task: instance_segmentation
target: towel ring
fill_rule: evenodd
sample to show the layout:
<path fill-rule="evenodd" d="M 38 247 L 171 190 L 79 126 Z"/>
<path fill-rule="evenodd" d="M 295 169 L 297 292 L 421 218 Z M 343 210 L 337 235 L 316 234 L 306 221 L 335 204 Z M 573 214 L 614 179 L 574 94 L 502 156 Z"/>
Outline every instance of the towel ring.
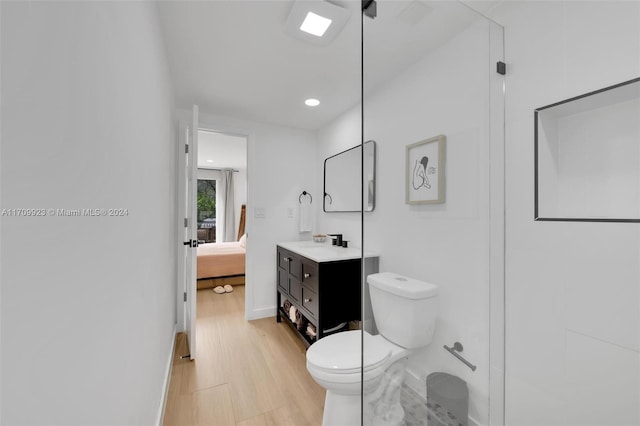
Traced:
<path fill-rule="evenodd" d="M 304 191 L 300 194 L 299 199 L 299 203 L 302 204 L 302 197 L 304 196 L 308 196 L 310 199 L 310 205 L 312 202 L 312 198 L 311 194 L 306 191 Z"/>
<path fill-rule="evenodd" d="M 329 197 L 329 204 L 332 204 L 332 198 L 330 194 L 326 192 L 325 193 L 325 198 L 328 197 Z"/>

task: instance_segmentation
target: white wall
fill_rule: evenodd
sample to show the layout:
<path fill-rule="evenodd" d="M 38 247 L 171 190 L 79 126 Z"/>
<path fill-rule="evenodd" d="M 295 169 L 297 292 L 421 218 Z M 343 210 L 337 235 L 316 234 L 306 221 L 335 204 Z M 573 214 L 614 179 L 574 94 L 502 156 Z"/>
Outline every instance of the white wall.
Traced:
<path fill-rule="evenodd" d="M 446 45 L 422 59 L 365 99 L 364 120 L 364 140 L 374 139 L 377 143 L 376 164 L 376 205 L 374 211 L 364 215 L 364 250 L 380 253 L 380 271 L 391 271 L 437 284 L 440 288 L 440 312 L 434 340 L 425 352 L 410 359 L 410 382 L 424 395 L 426 375 L 435 371 L 444 371 L 460 377 L 468 383 L 470 394 L 470 417 L 483 424 L 488 424 L 489 367 L 490 240 L 491 226 L 501 224 L 490 222 L 490 169 L 501 165 L 491 163 L 489 135 L 491 94 L 489 84 L 500 77 L 489 64 L 489 25 L 481 22 L 450 41 Z M 446 200 L 445 204 L 408 206 L 405 202 L 405 146 L 440 134 L 446 135 Z M 355 108 L 320 133 L 319 164 L 326 157 L 358 143 L 360 128 L 359 108 Z M 360 213 L 319 213 L 319 230 L 343 233 L 348 240 L 360 238 Z M 474 373 L 442 348 L 444 344 L 452 345 L 456 340 L 464 344 L 464 356 L 479 367 Z"/>
<path fill-rule="evenodd" d="M 2 217 L 1 270 L 2 424 L 95 425 L 152 424 L 158 422 L 174 337 L 175 313 L 175 168 L 171 113 L 172 109 L 168 71 L 154 6 L 148 3 L 2 2 L 2 160 L 1 164 L 2 208 L 129 209 L 124 217 Z"/>
<path fill-rule="evenodd" d="M 303 190 L 310 192 L 315 203 L 321 201 L 318 178 L 312 171 L 316 163 L 316 138 L 313 132 L 221 116 L 200 113 L 200 125 L 204 128 L 222 132 L 247 135 L 248 139 L 247 151 L 248 155 L 247 170 L 248 187 L 247 200 L 246 306 L 246 316 L 249 320 L 272 316 L 276 314 L 276 246 L 278 242 L 310 239 L 310 233 L 299 233 L 298 210 L 298 197 Z M 179 116 L 185 120 L 189 120 L 190 112 L 178 111 Z M 264 218 L 256 217 L 256 209 L 264 211 Z M 289 209 L 293 213 L 289 218 Z"/>
<path fill-rule="evenodd" d="M 638 77 L 640 73 L 640 2 L 595 1 L 534 2 L 508 2 L 495 11 L 494 18 L 505 25 L 507 68 L 507 183 L 506 372 L 506 425 L 582 425 L 593 424 L 628 425 L 640 423 L 639 343 L 640 335 L 640 229 L 637 224 L 533 222 L 533 109 Z"/>

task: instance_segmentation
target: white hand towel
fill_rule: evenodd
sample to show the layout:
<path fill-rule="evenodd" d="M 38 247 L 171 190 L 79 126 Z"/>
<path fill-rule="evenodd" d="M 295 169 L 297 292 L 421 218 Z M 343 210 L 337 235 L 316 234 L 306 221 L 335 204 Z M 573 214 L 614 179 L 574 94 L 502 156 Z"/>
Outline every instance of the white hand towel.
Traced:
<path fill-rule="evenodd" d="M 299 233 L 307 232 L 311 232 L 313 224 L 313 215 L 312 204 L 303 202 L 299 204 Z"/>

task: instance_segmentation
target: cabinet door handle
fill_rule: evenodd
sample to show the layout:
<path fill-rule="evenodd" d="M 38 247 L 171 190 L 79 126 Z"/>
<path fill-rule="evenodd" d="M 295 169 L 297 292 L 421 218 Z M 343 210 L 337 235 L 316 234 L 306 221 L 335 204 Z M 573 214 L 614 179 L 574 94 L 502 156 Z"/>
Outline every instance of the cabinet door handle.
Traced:
<path fill-rule="evenodd" d="M 289 262 L 291 259 L 287 257 L 286 256 L 283 260 L 286 262 Z"/>
<path fill-rule="evenodd" d="M 307 300 L 305 297 L 304 302 L 307 303 L 308 303 L 312 301 L 312 299 L 308 298 Z"/>
<path fill-rule="evenodd" d="M 305 273 L 304 276 L 304 278 L 309 278 L 311 275 L 309 273 Z"/>

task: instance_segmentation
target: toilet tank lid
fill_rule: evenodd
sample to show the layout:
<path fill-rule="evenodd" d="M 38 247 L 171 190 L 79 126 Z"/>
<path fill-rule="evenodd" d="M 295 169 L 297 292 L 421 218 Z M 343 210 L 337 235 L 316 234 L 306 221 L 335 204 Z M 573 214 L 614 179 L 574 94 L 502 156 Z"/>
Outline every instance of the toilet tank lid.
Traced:
<path fill-rule="evenodd" d="M 386 292 L 410 299 L 422 299 L 434 297 L 438 294 L 438 286 L 433 284 L 406 277 L 390 272 L 384 272 L 380 273 L 372 274 L 367 277 L 367 282 L 372 286 Z"/>

